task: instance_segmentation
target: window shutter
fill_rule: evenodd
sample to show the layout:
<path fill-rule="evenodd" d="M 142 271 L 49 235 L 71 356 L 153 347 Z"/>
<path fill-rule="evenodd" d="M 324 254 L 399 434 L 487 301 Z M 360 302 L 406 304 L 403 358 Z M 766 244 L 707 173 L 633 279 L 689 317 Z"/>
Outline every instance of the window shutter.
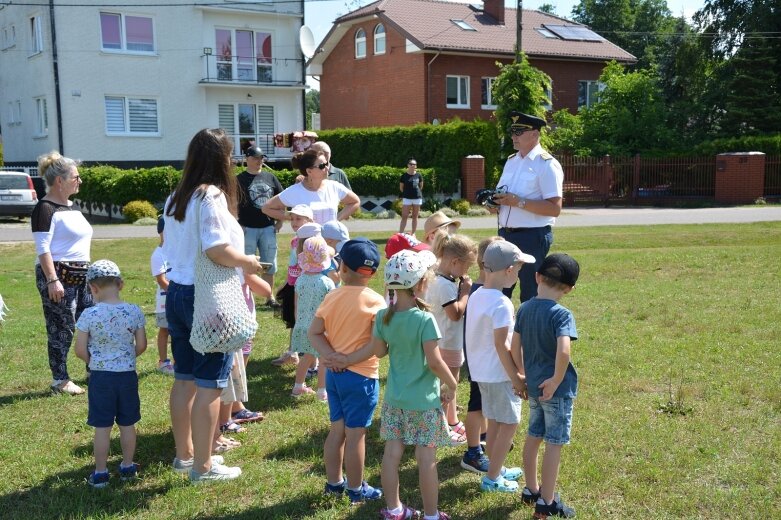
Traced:
<path fill-rule="evenodd" d="M 226 133 L 231 134 L 235 133 L 235 128 L 234 105 L 220 104 L 218 107 L 218 121 L 219 127 L 223 129 Z"/>
<path fill-rule="evenodd" d="M 129 99 L 129 128 L 130 132 L 148 133 L 158 133 L 157 101 L 153 99 Z"/>
<path fill-rule="evenodd" d="M 257 106 L 257 128 L 258 134 L 272 134 L 275 132 L 274 115 L 274 106 Z"/>
<path fill-rule="evenodd" d="M 125 125 L 124 102 L 124 98 L 118 97 L 105 97 L 106 132 L 111 133 L 122 133 L 126 131 Z"/>

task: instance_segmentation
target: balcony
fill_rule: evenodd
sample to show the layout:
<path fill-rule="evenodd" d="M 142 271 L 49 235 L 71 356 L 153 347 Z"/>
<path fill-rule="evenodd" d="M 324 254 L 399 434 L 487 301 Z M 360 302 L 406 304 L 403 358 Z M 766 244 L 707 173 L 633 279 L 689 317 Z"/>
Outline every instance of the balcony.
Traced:
<path fill-rule="evenodd" d="M 198 83 L 208 85 L 231 86 L 245 87 L 252 86 L 287 89 L 294 88 L 305 88 L 305 84 L 302 78 L 303 71 L 302 69 L 303 59 L 295 58 L 259 58 L 243 56 L 202 54 L 201 58 L 204 65 L 204 76 Z"/>

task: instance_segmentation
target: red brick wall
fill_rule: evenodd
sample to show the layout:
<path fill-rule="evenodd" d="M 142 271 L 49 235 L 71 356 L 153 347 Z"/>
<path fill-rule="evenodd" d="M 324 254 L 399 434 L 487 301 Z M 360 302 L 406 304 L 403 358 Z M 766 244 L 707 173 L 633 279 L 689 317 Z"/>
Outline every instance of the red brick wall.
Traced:
<path fill-rule="evenodd" d="M 717 155 L 717 165 L 715 191 L 715 202 L 733 204 L 752 203 L 764 194 L 765 164 L 766 158 L 764 153 L 729 153 Z"/>
<path fill-rule="evenodd" d="M 530 64 L 546 73 L 551 77 L 553 88 L 553 110 L 568 109 L 571 113 L 576 113 L 578 108 L 578 80 L 598 80 L 606 63 L 586 62 L 571 62 L 531 59 Z"/>

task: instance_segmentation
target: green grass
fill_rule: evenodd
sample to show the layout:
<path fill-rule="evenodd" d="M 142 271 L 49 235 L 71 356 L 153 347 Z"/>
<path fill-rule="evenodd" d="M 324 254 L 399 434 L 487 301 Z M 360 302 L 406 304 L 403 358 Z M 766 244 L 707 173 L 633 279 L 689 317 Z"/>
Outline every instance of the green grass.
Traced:
<path fill-rule="evenodd" d="M 629 518 L 644 519 L 781 517 L 781 290 L 781 223 L 761 224 L 577 228 L 558 228 L 554 250 L 570 252 L 583 266 L 578 288 L 562 302 L 574 311 L 580 335 L 572 350 L 581 388 L 576 401 L 571 445 L 564 450 L 559 489 L 581 518 Z M 259 314 L 260 329 L 249 367 L 250 408 L 264 411 L 268 418 L 238 436 L 245 445 L 226 456 L 245 470 L 242 479 L 209 487 L 192 487 L 168 468 L 174 452 L 167 407 L 171 379 L 155 372 L 153 285 L 146 266 L 156 240 L 94 241 L 91 257 L 116 259 L 126 276 L 125 298 L 142 306 L 148 317 L 149 351 L 138 360 L 143 419 L 139 424 L 137 459 L 142 465 L 142 480 L 122 486 L 114 476 L 108 490 L 91 490 L 84 481 L 92 467 L 92 430 L 86 424 L 86 397 L 50 396 L 45 333 L 33 276 L 34 249 L 31 244 L 0 245 L 0 290 L 11 310 L 0 337 L 0 458 L 4 477 L 0 481 L 0 518 L 172 518 L 347 519 L 374 518 L 382 504 L 373 503 L 357 508 L 323 497 L 322 444 L 328 429 L 327 408 L 312 400 L 294 401 L 288 397 L 293 373 L 269 365 L 288 340 L 283 324 L 264 309 Z M 480 494 L 477 477 L 458 468 L 462 449 L 448 448 L 439 450 L 440 504 L 456 518 L 479 519 L 531 518 L 531 512 L 516 497 Z M 402 469 L 402 500 L 420 507 L 416 468 L 410 449 Z M 376 422 L 369 432 L 366 478 L 378 486 L 382 447 Z M 69 366 L 77 382 L 83 383 L 84 366 L 72 356 Z M 115 430 L 109 467 L 116 472 L 120 450 Z M 508 463 L 520 465 L 521 428 Z M 462 382 L 459 402 L 465 405 L 467 385 Z M 487 231 L 470 233 L 476 238 L 488 235 Z"/>

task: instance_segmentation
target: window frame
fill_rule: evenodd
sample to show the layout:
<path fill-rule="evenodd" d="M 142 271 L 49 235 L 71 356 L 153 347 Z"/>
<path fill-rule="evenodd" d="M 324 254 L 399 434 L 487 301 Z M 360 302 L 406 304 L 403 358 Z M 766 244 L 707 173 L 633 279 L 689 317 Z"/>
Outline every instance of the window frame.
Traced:
<path fill-rule="evenodd" d="M 103 96 L 104 102 L 104 115 L 105 123 L 104 127 L 105 135 L 111 137 L 162 137 L 161 129 L 160 104 L 158 96 L 140 96 L 122 95 L 106 94 Z M 155 105 L 155 114 L 157 130 L 154 132 L 147 132 L 131 131 L 130 108 L 130 100 L 149 101 L 154 101 Z M 114 99 L 123 99 L 123 115 L 124 131 L 114 131 L 109 129 L 108 125 L 109 121 L 106 109 L 106 102 L 109 98 Z"/>
<path fill-rule="evenodd" d="M 33 137 L 44 137 L 48 136 L 48 115 L 46 97 L 43 96 L 33 98 L 35 103 L 36 111 L 36 125 Z"/>
<path fill-rule="evenodd" d="M 16 44 L 16 37 L 15 24 L 12 23 L 7 25 L 2 28 L 2 47 L 0 47 L 0 50 L 5 50 L 14 47 Z"/>
<path fill-rule="evenodd" d="M 366 38 L 366 31 L 360 26 L 356 31 L 354 37 L 354 55 L 355 59 L 364 59 L 367 57 Z M 359 45 L 363 45 L 363 54 L 359 54 Z"/>
<path fill-rule="evenodd" d="M 143 55 L 157 55 L 156 21 L 154 16 L 146 14 L 129 13 L 121 11 L 102 11 L 98 10 L 98 23 L 100 30 L 100 48 L 101 52 L 116 54 Z M 140 18 L 145 18 L 150 20 L 152 25 L 152 50 L 127 49 L 127 17 Z M 119 17 L 119 42 L 120 48 L 116 48 L 106 47 L 103 32 L 103 15 L 114 16 Z"/>
<path fill-rule="evenodd" d="M 215 76 L 218 81 L 264 84 L 273 84 L 275 72 L 274 43 L 276 39 L 275 31 L 269 29 L 243 28 L 215 25 L 213 29 L 214 41 L 214 48 L 218 50 L 215 55 Z M 240 62 L 238 52 L 237 32 L 248 32 L 252 34 L 252 57 L 242 56 L 242 59 L 250 58 L 252 65 L 252 78 L 246 79 L 238 77 L 240 70 L 247 70 L 247 66 L 250 62 Z M 229 33 L 231 57 L 225 60 L 219 49 L 218 34 L 221 30 Z M 270 56 L 258 56 L 258 38 L 260 34 L 267 35 L 270 40 Z M 267 70 L 270 81 L 260 81 L 259 69 Z M 228 65 L 230 68 L 230 77 L 220 75 L 221 65 L 226 72 Z"/>
<path fill-rule="evenodd" d="M 497 77 L 492 77 L 482 76 L 481 79 L 481 109 L 488 110 L 494 110 L 499 107 L 493 102 L 492 88 L 495 81 Z M 485 89 L 487 93 L 487 98 L 486 98 L 489 103 L 483 105 L 483 89 Z"/>
<path fill-rule="evenodd" d="M 386 54 L 387 33 L 384 24 L 378 23 L 375 27 L 373 33 L 373 50 L 375 55 L 382 55 Z M 382 42 L 382 51 L 377 51 L 377 43 L 381 40 Z M 380 28 L 382 31 L 381 33 L 377 33 Z"/>
<path fill-rule="evenodd" d="M 585 106 L 587 108 L 589 108 L 599 100 L 597 99 L 591 99 L 591 86 L 596 84 L 596 94 L 603 91 L 605 89 L 606 85 L 598 80 L 578 80 L 578 109 Z M 586 96 L 585 103 L 581 104 L 581 97 L 580 93 L 581 89 L 581 84 L 585 84 L 585 90 Z"/>
<path fill-rule="evenodd" d="M 471 109 L 471 100 L 470 89 L 471 77 L 462 75 L 446 75 L 446 83 L 445 94 L 446 108 L 453 109 Z M 448 103 L 448 83 L 451 78 L 457 79 L 457 91 L 456 96 L 459 100 L 465 97 L 466 103 L 458 103 L 454 104 Z M 464 80 L 465 92 L 465 96 L 461 96 L 461 80 Z"/>
<path fill-rule="evenodd" d="M 546 111 L 551 112 L 553 111 L 553 85 L 552 80 L 550 86 L 551 87 L 544 89 L 547 100 L 547 102 L 542 104 L 543 107 Z"/>
<path fill-rule="evenodd" d="M 276 103 L 244 102 L 217 102 L 217 113 L 218 117 L 217 126 L 223 129 L 229 137 L 233 140 L 234 148 L 234 155 L 239 155 L 244 148 L 243 141 L 254 140 L 256 145 L 258 145 L 264 150 L 271 150 L 273 147 L 273 136 L 277 131 L 278 117 L 279 111 Z M 254 127 L 254 133 L 245 132 L 241 133 L 240 107 L 250 105 L 253 107 Z M 273 130 L 270 132 L 259 132 L 258 123 L 259 107 L 270 108 L 272 112 L 273 122 Z M 221 107 L 230 107 L 232 110 L 232 117 L 233 128 L 229 129 L 224 127 L 221 123 L 220 118 L 220 113 Z M 259 142 L 262 135 L 264 139 L 263 142 Z"/>
<path fill-rule="evenodd" d="M 17 100 L 8 101 L 8 114 L 9 118 L 7 122 L 8 126 L 19 125 L 21 124 L 21 100 L 17 99 Z"/>
<path fill-rule="evenodd" d="M 43 34 L 41 16 L 40 14 L 35 14 L 27 18 L 31 22 L 30 29 L 30 39 L 31 43 L 30 47 L 31 51 L 28 57 L 36 56 L 43 53 L 44 49 Z"/>

